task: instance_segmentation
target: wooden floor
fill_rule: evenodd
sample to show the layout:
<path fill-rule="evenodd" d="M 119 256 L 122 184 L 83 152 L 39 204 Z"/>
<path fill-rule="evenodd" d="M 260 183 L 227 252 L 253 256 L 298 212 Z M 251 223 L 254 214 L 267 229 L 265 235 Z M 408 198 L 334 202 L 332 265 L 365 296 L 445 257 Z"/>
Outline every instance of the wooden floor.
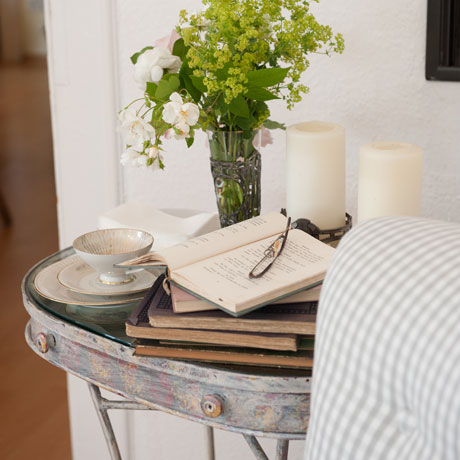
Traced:
<path fill-rule="evenodd" d="M 20 291 L 21 279 L 31 265 L 58 249 L 55 188 L 54 183 L 51 130 L 46 65 L 45 60 L 30 60 L 20 65 L 0 65 L 0 190 L 11 212 L 12 222 L 10 228 L 0 224 L 0 268 L 1 290 L 0 316 L 1 332 L 0 361 L 0 457 L 4 460 L 19 460 L 39 458 L 66 460 L 71 458 L 70 446 L 65 373 L 42 360 L 29 349 L 24 340 L 24 330 L 28 317 L 23 307 Z"/>

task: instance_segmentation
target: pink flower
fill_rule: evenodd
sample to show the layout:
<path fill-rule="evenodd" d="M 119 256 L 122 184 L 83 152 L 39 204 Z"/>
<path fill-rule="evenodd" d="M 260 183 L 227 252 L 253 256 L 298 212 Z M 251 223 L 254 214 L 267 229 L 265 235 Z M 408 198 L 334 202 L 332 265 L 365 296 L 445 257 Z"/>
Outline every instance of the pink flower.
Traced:
<path fill-rule="evenodd" d="M 253 144 L 256 149 L 260 147 L 265 147 L 265 146 L 273 143 L 273 139 L 269 129 L 262 127 L 255 137 L 253 141 Z"/>
<path fill-rule="evenodd" d="M 273 139 L 272 136 L 270 132 L 271 131 L 264 127 L 261 130 L 261 146 L 264 147 L 267 145 L 271 144 L 273 143 Z"/>
<path fill-rule="evenodd" d="M 161 47 L 168 48 L 171 53 L 172 53 L 173 48 L 174 44 L 180 37 L 180 35 L 175 31 L 177 30 L 173 29 L 170 34 L 155 41 L 154 44 L 155 47 Z"/>

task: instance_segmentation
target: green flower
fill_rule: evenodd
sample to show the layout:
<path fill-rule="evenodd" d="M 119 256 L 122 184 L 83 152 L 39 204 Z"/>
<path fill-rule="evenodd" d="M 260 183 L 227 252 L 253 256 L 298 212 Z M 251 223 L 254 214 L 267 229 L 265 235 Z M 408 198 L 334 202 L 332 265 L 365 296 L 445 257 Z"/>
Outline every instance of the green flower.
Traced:
<path fill-rule="evenodd" d="M 254 125 L 260 124 L 262 118 L 268 118 L 269 112 L 264 106 L 262 111 L 254 102 L 262 102 L 270 97 L 265 93 L 250 91 L 247 75 L 252 71 L 263 69 L 284 68 L 289 69 L 282 82 L 263 86 L 276 98 L 283 98 L 289 108 L 302 99 L 302 95 L 308 92 L 309 88 L 299 82 L 302 74 L 311 65 L 307 56 L 311 53 L 320 53 L 328 55 L 343 52 L 344 42 L 341 34 L 334 35 L 329 25 L 320 25 L 310 11 L 310 1 L 302 0 L 203 0 L 204 10 L 197 14 L 180 13 L 180 33 L 188 50 L 186 56 L 189 68 L 195 76 L 204 77 L 203 82 L 206 88 L 204 107 L 214 102 L 213 109 L 207 112 L 209 116 L 214 118 L 214 125 L 233 125 L 231 108 L 239 106 L 241 112 L 232 114 L 241 117 L 244 111 L 241 96 L 252 111 L 249 118 Z"/>

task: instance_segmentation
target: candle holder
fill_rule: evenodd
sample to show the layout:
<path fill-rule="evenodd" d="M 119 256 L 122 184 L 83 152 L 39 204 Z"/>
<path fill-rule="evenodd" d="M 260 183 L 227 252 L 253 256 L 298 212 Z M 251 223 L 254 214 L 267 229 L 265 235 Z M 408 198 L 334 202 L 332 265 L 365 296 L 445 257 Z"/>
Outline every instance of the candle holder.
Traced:
<path fill-rule="evenodd" d="M 294 229 L 296 228 L 306 232 L 315 238 L 327 244 L 335 243 L 334 246 L 337 245 L 338 241 L 352 228 L 352 216 L 346 213 L 346 222 L 344 226 L 338 228 L 330 229 L 321 229 L 308 219 L 304 218 L 298 219 L 292 223 L 291 228 Z M 280 212 L 287 217 L 286 209 L 284 207 Z"/>

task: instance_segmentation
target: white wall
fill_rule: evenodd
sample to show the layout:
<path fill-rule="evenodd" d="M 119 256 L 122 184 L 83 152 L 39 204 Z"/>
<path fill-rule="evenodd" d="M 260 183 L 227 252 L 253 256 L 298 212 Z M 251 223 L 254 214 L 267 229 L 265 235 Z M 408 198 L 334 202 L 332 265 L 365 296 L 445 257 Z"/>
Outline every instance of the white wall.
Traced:
<path fill-rule="evenodd" d="M 289 113 L 280 102 L 270 103 L 273 118 L 289 124 L 305 120 L 317 119 L 338 122 L 347 128 L 347 209 L 356 216 L 358 157 L 359 145 L 377 140 L 395 140 L 416 143 L 425 149 L 425 159 L 423 184 L 423 214 L 429 217 L 460 221 L 460 82 L 427 82 L 424 76 L 426 20 L 426 0 L 375 0 L 371 2 L 364 0 L 325 0 L 312 6 L 319 19 L 345 35 L 346 50 L 342 56 L 313 56 L 311 68 L 304 74 L 304 81 L 311 89 L 311 93 Z M 125 199 L 141 199 L 158 206 L 200 208 L 214 210 L 208 155 L 204 140 L 198 140 L 190 150 L 180 141 L 171 141 L 166 160 L 167 169 L 154 175 L 133 170 L 124 170 Z M 179 9 L 199 8 L 200 0 L 135 1 L 117 0 L 119 40 L 120 101 L 125 105 L 138 94 L 136 87 L 132 80 L 132 67 L 128 58 L 132 53 L 169 32 L 175 23 Z M 284 132 L 277 132 L 275 144 L 263 150 L 262 206 L 264 210 L 280 209 L 284 204 L 285 186 L 282 172 L 284 157 Z"/>
<path fill-rule="evenodd" d="M 208 210 L 215 210 L 205 139 L 198 139 L 189 151 L 182 143 L 171 141 L 166 159 L 167 170 L 154 174 L 125 168 L 120 179 L 116 159 L 121 153 L 114 122 L 116 111 L 139 94 L 132 78 L 131 54 L 171 31 L 181 8 L 199 8 L 200 0 L 46 0 L 50 78 L 61 246 L 69 244 L 76 235 L 95 227 L 97 216 L 122 200 L 136 199 L 146 201 L 158 207 L 187 207 Z M 357 154 L 360 144 L 376 140 L 398 140 L 419 143 L 425 150 L 424 191 L 424 214 L 431 217 L 460 221 L 460 98 L 460 83 L 428 82 L 424 79 L 426 0 L 352 0 L 325 0 L 314 8 L 320 18 L 346 37 L 346 54 L 331 59 L 315 55 L 303 81 L 311 87 L 311 94 L 290 113 L 279 103 L 271 103 L 273 118 L 288 124 L 311 119 L 320 119 L 340 123 L 347 128 L 348 210 L 354 215 L 356 210 Z M 186 458 L 182 447 L 176 450 L 178 439 L 193 443 L 186 451 L 190 460 L 203 458 L 203 431 L 196 425 L 182 421 L 174 422 L 170 416 L 153 413 L 117 416 L 117 433 L 122 435 L 122 449 L 132 459 L 152 458 L 152 444 L 163 454 L 158 458 Z M 71 417 L 75 459 L 108 458 L 86 389 L 82 383 L 70 378 Z M 263 151 L 263 210 L 280 209 L 284 204 L 284 133 L 278 131 L 273 145 Z M 249 450 L 240 437 L 229 433 L 217 432 L 218 459 L 250 458 Z M 290 460 L 301 458 L 302 443 L 293 443 Z"/>

